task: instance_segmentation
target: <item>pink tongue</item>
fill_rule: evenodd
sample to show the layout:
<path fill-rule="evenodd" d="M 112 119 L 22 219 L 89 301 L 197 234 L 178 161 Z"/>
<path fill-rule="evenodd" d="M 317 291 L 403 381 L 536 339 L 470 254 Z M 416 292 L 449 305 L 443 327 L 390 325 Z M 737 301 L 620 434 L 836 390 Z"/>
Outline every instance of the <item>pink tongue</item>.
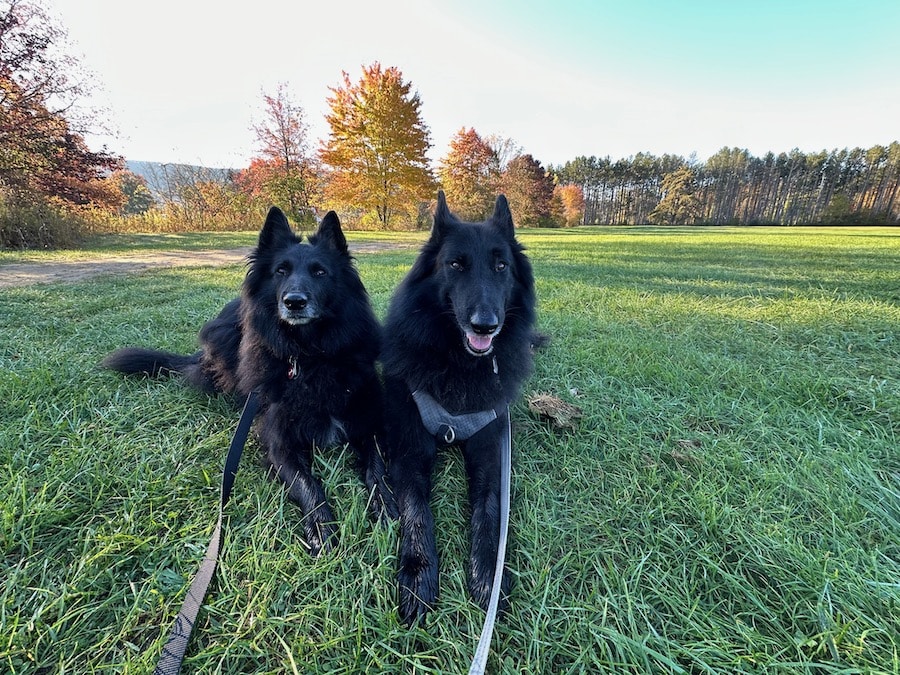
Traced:
<path fill-rule="evenodd" d="M 492 341 L 492 336 L 483 336 L 472 334 L 471 333 L 466 335 L 470 347 L 475 351 L 482 352 L 490 348 Z"/>

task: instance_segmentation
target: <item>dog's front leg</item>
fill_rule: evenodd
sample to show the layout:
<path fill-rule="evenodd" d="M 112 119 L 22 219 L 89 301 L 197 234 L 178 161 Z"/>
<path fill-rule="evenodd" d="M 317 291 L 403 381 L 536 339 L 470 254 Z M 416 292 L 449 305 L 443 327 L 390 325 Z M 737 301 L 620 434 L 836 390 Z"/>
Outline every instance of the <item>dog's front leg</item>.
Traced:
<path fill-rule="evenodd" d="M 423 427 L 412 399 L 402 389 L 394 392 L 393 402 L 404 401 L 392 409 L 387 419 L 387 453 L 389 477 L 400 516 L 400 545 L 398 579 L 400 617 L 407 625 L 420 621 L 433 606 L 438 596 L 438 558 L 434 534 L 434 522 L 429 503 L 436 449 L 434 440 Z"/>
<path fill-rule="evenodd" d="M 324 550 L 329 550 L 336 542 L 337 537 L 334 516 L 328 504 L 322 484 L 311 472 L 312 458 L 311 449 L 305 447 L 299 450 L 288 450 L 277 444 L 268 446 L 267 457 L 279 479 L 285 484 L 289 497 L 301 508 L 306 541 L 311 555 L 317 556 Z"/>
<path fill-rule="evenodd" d="M 385 518 L 395 519 L 399 516 L 394 495 L 387 479 L 384 453 L 386 449 L 383 427 L 383 404 L 381 386 L 374 376 L 372 380 L 359 390 L 349 403 L 349 408 L 358 412 L 354 415 L 348 415 L 347 431 L 348 439 L 357 456 L 359 469 L 368 492 L 371 514 L 376 521 L 381 521 Z"/>
<path fill-rule="evenodd" d="M 471 514 L 471 535 L 469 589 L 471 596 L 483 608 L 487 608 L 493 584 L 497 557 L 500 526 L 500 466 L 501 446 L 507 423 L 508 412 L 476 434 L 467 442 L 464 452 L 468 479 Z M 509 589 L 509 575 L 504 568 L 501 589 L 501 608 L 505 607 Z"/>
<path fill-rule="evenodd" d="M 434 533 L 434 522 L 429 503 L 431 487 L 431 473 L 435 454 L 433 450 L 429 455 L 410 458 L 411 462 L 393 466 L 391 470 L 391 479 L 400 513 L 401 538 L 398 577 L 400 617 L 407 625 L 420 621 L 433 606 L 438 596 L 438 557 Z"/>
<path fill-rule="evenodd" d="M 388 519 L 395 520 L 399 516 L 394 493 L 389 483 L 384 460 L 374 430 L 366 437 L 350 443 L 357 451 L 362 475 L 370 500 L 370 511 L 372 516 L 378 523 Z"/>
<path fill-rule="evenodd" d="M 285 485 L 292 500 L 297 503 L 303 514 L 303 522 L 306 541 L 311 555 L 318 556 L 320 552 L 330 550 L 336 542 L 337 537 L 334 516 L 329 506 L 321 482 L 311 473 L 311 457 L 304 456 L 298 461 L 291 461 L 288 455 L 281 454 L 269 450 L 269 459 L 276 471 L 279 478 Z M 296 457 L 300 453 L 291 453 Z"/>

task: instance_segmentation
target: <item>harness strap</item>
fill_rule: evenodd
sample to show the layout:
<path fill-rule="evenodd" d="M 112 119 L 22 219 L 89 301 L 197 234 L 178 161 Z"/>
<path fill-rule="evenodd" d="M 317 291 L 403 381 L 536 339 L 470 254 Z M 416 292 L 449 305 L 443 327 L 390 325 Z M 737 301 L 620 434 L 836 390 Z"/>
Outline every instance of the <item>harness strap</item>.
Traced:
<path fill-rule="evenodd" d="M 218 519 L 205 555 L 189 589 L 155 668 L 154 675 L 175 675 L 179 673 L 189 639 L 191 635 L 198 613 L 217 565 L 217 560 L 221 545 L 221 537 L 224 509 L 229 500 L 243 449 L 259 404 L 257 392 L 249 393 L 227 454 L 222 478 Z"/>
<path fill-rule="evenodd" d="M 502 404 L 496 408 L 477 412 L 454 415 L 450 413 L 431 396 L 422 390 L 412 391 L 412 396 L 416 404 L 424 426 L 428 432 L 444 445 L 450 445 L 458 441 L 466 440 L 495 420 L 499 418 L 506 406 Z"/>

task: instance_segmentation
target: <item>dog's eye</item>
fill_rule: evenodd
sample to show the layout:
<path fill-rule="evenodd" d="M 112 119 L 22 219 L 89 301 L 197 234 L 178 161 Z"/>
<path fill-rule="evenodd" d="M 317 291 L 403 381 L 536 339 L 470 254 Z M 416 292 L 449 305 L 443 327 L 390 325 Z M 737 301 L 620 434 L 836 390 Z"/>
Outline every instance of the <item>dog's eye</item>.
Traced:
<path fill-rule="evenodd" d="M 288 274 L 289 270 L 288 266 L 284 264 L 280 264 L 275 270 L 275 274 L 279 276 L 284 276 Z"/>
<path fill-rule="evenodd" d="M 311 271 L 312 276 L 318 278 L 326 277 L 328 273 L 326 269 L 322 267 L 314 267 Z"/>
<path fill-rule="evenodd" d="M 462 262 L 458 260 L 454 260 L 449 263 L 451 268 L 456 271 L 460 272 L 464 270 L 464 266 Z"/>
<path fill-rule="evenodd" d="M 495 271 L 500 272 L 504 271 L 508 268 L 508 264 L 504 261 L 502 260 L 498 260 L 495 264 Z"/>

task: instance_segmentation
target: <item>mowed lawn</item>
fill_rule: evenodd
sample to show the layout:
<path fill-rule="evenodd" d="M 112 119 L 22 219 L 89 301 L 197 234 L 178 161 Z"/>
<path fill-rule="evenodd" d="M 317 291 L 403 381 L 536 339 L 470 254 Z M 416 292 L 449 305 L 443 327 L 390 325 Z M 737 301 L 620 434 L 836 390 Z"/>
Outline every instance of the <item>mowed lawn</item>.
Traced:
<path fill-rule="evenodd" d="M 519 402 L 514 406 L 512 539 L 507 563 L 514 579 L 509 612 L 498 621 L 488 671 L 513 673 L 900 673 L 900 228 L 604 228 L 521 232 L 538 276 L 539 326 L 551 338 L 524 393 L 549 392 L 584 409 L 576 430 L 554 429 Z M 223 399 L 208 399 L 176 381 L 127 380 L 95 367 L 106 351 L 129 343 L 192 352 L 199 327 L 236 293 L 245 269 L 238 264 L 224 269 L 180 269 L 0 291 L 0 669 L 12 673 L 150 673 L 215 525 L 221 465 L 238 415 Z M 433 500 L 441 561 L 440 601 L 423 626 L 411 629 L 397 622 L 395 578 L 398 527 L 372 525 L 350 451 L 319 452 L 316 466 L 340 520 L 340 546 L 316 560 L 305 553 L 297 510 L 259 464 L 257 445 L 249 444 L 229 507 L 222 560 L 187 653 L 185 673 L 465 673 L 484 618 L 466 595 L 468 516 L 460 454 L 446 451 L 438 465 Z M 416 252 L 406 249 L 359 255 L 358 266 L 380 315 Z"/>

